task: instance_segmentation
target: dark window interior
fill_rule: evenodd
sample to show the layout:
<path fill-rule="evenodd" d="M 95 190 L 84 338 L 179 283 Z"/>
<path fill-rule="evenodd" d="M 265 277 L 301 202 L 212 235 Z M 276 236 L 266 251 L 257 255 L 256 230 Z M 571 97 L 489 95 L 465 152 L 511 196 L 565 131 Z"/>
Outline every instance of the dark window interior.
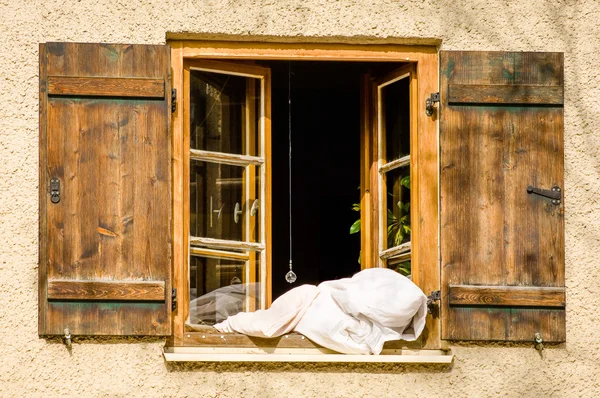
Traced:
<path fill-rule="evenodd" d="M 305 284 L 317 284 L 323 281 L 351 276 L 359 271 L 360 233 L 349 235 L 350 227 L 360 214 L 352 209 L 352 204 L 360 201 L 360 75 L 368 71 L 378 75 L 397 68 L 399 64 L 332 62 L 274 61 L 260 63 L 272 69 L 272 169 L 273 197 L 272 221 L 273 235 L 272 283 L 274 299 L 292 288 Z M 292 204 L 293 266 L 298 278 L 292 286 L 284 280 L 289 267 L 288 164 L 288 67 L 292 70 L 291 85 L 292 109 Z"/>

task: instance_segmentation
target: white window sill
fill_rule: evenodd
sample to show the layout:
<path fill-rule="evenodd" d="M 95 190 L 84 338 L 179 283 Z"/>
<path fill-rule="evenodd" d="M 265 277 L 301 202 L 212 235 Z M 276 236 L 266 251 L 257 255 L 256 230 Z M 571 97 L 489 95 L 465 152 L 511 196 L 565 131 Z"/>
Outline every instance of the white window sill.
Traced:
<path fill-rule="evenodd" d="M 207 347 L 164 347 L 164 356 L 167 362 L 314 362 L 337 363 L 427 363 L 448 364 L 452 362 L 453 356 L 452 351 L 432 350 L 385 349 L 381 355 L 356 355 L 340 354 L 326 349 L 310 348 L 245 348 Z"/>

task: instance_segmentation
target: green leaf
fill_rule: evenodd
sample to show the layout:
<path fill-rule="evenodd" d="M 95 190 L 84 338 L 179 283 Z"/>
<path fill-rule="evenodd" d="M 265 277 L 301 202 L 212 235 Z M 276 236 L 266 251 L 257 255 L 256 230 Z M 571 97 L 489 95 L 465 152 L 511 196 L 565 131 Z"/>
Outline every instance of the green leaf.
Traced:
<path fill-rule="evenodd" d="M 405 203 L 400 206 L 401 208 L 404 212 L 408 212 L 410 207 L 410 202 L 406 202 L 408 203 Z M 401 202 L 398 203 L 401 204 Z"/>
<path fill-rule="evenodd" d="M 397 222 L 397 218 L 396 217 L 392 212 L 392 211 L 388 209 L 387 215 L 387 219 L 388 225 L 392 224 Z"/>
<path fill-rule="evenodd" d="M 396 234 L 395 239 L 394 245 L 397 246 L 401 244 L 404 239 L 405 236 L 404 231 L 402 228 L 399 228 Z"/>
<path fill-rule="evenodd" d="M 352 210 L 355 211 L 359 211 L 361 210 L 360 205 L 360 203 L 354 203 L 352 206 Z"/>
<path fill-rule="evenodd" d="M 350 234 L 354 234 L 360 231 L 361 227 L 360 219 L 359 219 L 355 221 L 350 228 Z"/>
<path fill-rule="evenodd" d="M 404 225 L 403 227 L 406 234 L 411 234 L 411 227 L 408 225 Z"/>
<path fill-rule="evenodd" d="M 411 274 L 411 265 L 410 261 L 406 261 L 396 265 L 395 271 L 405 276 L 407 276 Z"/>
<path fill-rule="evenodd" d="M 407 187 L 405 188 L 410 189 L 410 175 L 406 175 L 408 176 L 403 177 L 400 182 L 402 186 Z"/>

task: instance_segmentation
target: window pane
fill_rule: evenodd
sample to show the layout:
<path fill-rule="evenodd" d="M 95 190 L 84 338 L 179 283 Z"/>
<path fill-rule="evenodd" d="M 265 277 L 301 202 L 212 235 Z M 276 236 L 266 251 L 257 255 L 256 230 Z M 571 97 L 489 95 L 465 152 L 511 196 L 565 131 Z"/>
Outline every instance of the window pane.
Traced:
<path fill-rule="evenodd" d="M 381 88 L 383 112 L 383 122 L 385 127 L 386 157 L 387 162 L 395 160 L 410 154 L 410 112 L 409 79 L 408 77 Z"/>
<path fill-rule="evenodd" d="M 411 240 L 410 217 L 410 167 L 402 167 L 386 173 L 387 183 L 386 199 L 387 203 L 387 222 L 388 248 L 394 247 Z"/>
<path fill-rule="evenodd" d="M 190 302 L 188 323 L 196 325 L 213 325 L 224 320 L 229 316 L 245 311 L 253 311 L 258 308 L 260 297 L 260 290 L 258 261 L 252 261 L 255 257 L 256 253 L 250 253 L 251 260 L 245 261 L 221 258 L 218 259 L 194 256 L 190 256 Z"/>
<path fill-rule="evenodd" d="M 408 259 L 404 259 L 400 261 L 396 259 L 389 259 L 387 262 L 387 268 L 394 270 L 399 273 L 410 278 L 411 276 L 411 261 L 409 257 Z"/>
<path fill-rule="evenodd" d="M 260 215 L 258 209 L 259 188 L 258 188 L 260 167 L 256 166 L 242 167 L 191 160 L 190 165 L 190 235 L 194 236 L 228 240 L 257 242 Z M 244 174 L 248 172 L 248 177 Z"/>
<path fill-rule="evenodd" d="M 236 154 L 243 154 L 257 156 L 259 124 L 260 116 L 260 79 L 194 70 L 190 70 L 190 148 Z"/>

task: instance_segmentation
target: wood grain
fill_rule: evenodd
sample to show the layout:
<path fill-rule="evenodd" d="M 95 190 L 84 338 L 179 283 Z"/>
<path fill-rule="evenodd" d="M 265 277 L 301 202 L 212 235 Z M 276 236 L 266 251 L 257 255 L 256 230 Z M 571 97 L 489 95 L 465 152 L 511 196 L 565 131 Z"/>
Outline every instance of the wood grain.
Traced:
<path fill-rule="evenodd" d="M 189 241 L 191 245 L 210 248 L 229 250 L 252 251 L 261 251 L 265 249 L 265 245 L 261 243 L 255 242 L 251 242 L 233 241 L 218 239 L 190 236 Z"/>
<path fill-rule="evenodd" d="M 85 77 L 65 76 L 49 76 L 47 81 L 48 89 L 48 95 L 55 96 L 75 96 L 108 97 L 125 97 L 158 98 L 163 99 L 165 96 L 165 79 L 119 78 Z"/>
<path fill-rule="evenodd" d="M 48 300 L 78 300 L 85 301 L 90 300 L 115 301 L 166 301 L 165 285 L 165 281 L 136 281 L 120 282 L 106 281 L 56 280 L 48 280 Z"/>
<path fill-rule="evenodd" d="M 374 267 L 371 254 L 374 250 L 372 244 L 373 225 L 372 212 L 371 185 L 371 180 L 370 175 L 373 162 L 372 151 L 372 129 L 371 106 L 372 88 L 371 77 L 369 73 L 361 75 L 360 80 L 360 97 L 361 102 L 360 111 L 360 138 L 361 142 L 360 155 L 360 166 L 361 170 L 360 177 L 360 195 L 361 246 L 360 259 L 361 269 L 365 269 Z"/>
<path fill-rule="evenodd" d="M 519 84 L 508 84 L 504 85 L 496 84 L 492 85 L 488 84 L 448 84 L 448 104 L 462 103 L 487 104 L 526 104 L 549 105 L 562 105 L 564 101 L 564 88 L 560 86 L 527 85 Z"/>
<path fill-rule="evenodd" d="M 384 260 L 387 259 L 392 258 L 404 253 L 412 251 L 411 250 L 412 244 L 409 240 L 409 242 L 402 243 L 402 244 L 385 250 L 381 252 L 380 251 L 379 257 Z"/>
<path fill-rule="evenodd" d="M 526 193 L 527 184 L 542 187 L 563 186 L 563 109 L 561 104 L 537 106 L 557 102 L 554 87 L 563 87 L 563 56 L 559 53 L 441 52 L 441 118 L 440 122 L 441 152 L 441 235 L 443 336 L 447 339 L 464 340 L 532 341 L 535 332 L 541 333 L 545 341 L 565 341 L 565 309 L 552 307 L 562 299 L 555 291 L 564 289 L 564 205 L 555 206 L 547 199 Z M 521 104 L 522 97 L 514 96 L 517 102 L 502 106 L 492 103 L 449 104 L 449 90 L 452 85 L 469 86 L 534 86 L 551 87 L 536 92 L 550 94 L 550 99 L 538 99 L 536 104 Z M 514 297 L 496 290 L 496 298 L 472 297 L 473 303 L 488 299 L 511 304 L 507 307 L 483 306 L 479 304 L 452 306 L 451 286 L 491 286 L 497 289 L 513 289 Z M 522 296 L 514 286 L 533 289 L 540 288 L 538 296 L 530 294 Z M 516 306 L 523 302 L 538 303 L 531 308 Z M 511 96 L 504 92 L 505 101 Z"/>
<path fill-rule="evenodd" d="M 70 78 L 133 80 L 132 87 L 142 78 L 161 82 L 164 97 L 148 99 L 147 94 L 137 97 L 97 99 L 86 94 L 66 96 L 48 96 L 48 92 L 41 92 L 48 107 L 41 108 L 40 119 L 46 122 L 46 142 L 40 143 L 42 173 L 40 183 L 44 188 L 52 177 L 60 178 L 62 199 L 56 204 L 50 203 L 48 195 L 39 198 L 45 202 L 45 213 L 40 213 L 40 238 L 46 245 L 45 254 L 40 255 L 40 276 L 46 280 L 93 281 L 111 280 L 115 283 L 134 280 L 163 280 L 163 293 L 171 289 L 171 159 L 169 71 L 170 65 L 168 46 L 61 43 L 47 43 L 43 49 L 47 67 L 40 76 L 41 87 L 45 87 L 48 75 L 64 82 Z M 40 335 L 63 334 L 66 327 L 75 335 L 168 335 L 171 331 L 169 295 L 163 294 L 161 302 L 115 302 L 95 301 L 96 293 L 83 289 L 81 298 L 68 301 L 47 300 L 48 293 L 61 295 L 61 289 L 40 282 L 40 295 L 47 301 L 40 311 Z M 84 298 L 86 290 L 91 296 Z"/>
<path fill-rule="evenodd" d="M 565 307 L 565 288 L 541 287 L 505 286 L 481 286 L 449 285 L 449 305 L 486 306 L 519 307 Z"/>
<path fill-rule="evenodd" d="M 409 165 L 410 165 L 411 161 L 410 160 L 410 154 L 399 159 L 393 160 L 384 164 L 378 168 L 380 173 L 385 173 L 396 169 L 402 167 Z"/>
<path fill-rule="evenodd" d="M 262 157 L 243 155 L 233 154 L 202 150 L 190 149 L 190 158 L 194 160 L 237 166 L 260 165 L 264 164 L 264 158 Z"/>
<path fill-rule="evenodd" d="M 439 90 L 439 62 L 437 53 L 434 54 L 423 54 L 417 66 L 417 71 L 413 78 L 415 86 L 411 86 L 411 102 L 414 113 L 410 115 L 417 120 L 416 133 L 411 136 L 411 194 L 416 196 L 416 204 L 417 210 L 411 213 L 411 239 L 416 242 L 412 247 L 412 266 L 413 280 L 427 294 L 440 289 L 439 232 L 439 205 L 440 201 L 438 176 L 439 172 L 439 144 L 437 112 L 431 117 L 425 115 L 425 99 Z M 439 311 L 435 311 L 432 315 L 427 317 L 425 329 L 421 337 L 424 349 L 435 349 L 444 348 L 441 339 L 441 317 L 445 315 Z"/>

